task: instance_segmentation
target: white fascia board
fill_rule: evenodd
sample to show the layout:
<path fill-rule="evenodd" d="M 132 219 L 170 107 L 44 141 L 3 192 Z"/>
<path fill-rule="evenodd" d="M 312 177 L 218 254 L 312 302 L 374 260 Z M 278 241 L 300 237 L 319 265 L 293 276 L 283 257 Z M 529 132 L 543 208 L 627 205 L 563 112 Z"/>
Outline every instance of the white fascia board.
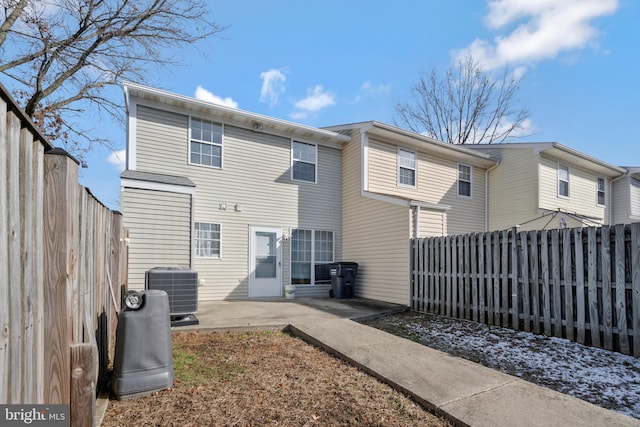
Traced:
<path fill-rule="evenodd" d="M 126 178 L 121 178 L 121 188 L 132 188 L 177 193 L 195 195 L 196 187 L 188 187 L 180 185 L 153 182 Z"/>
<path fill-rule="evenodd" d="M 294 138 L 307 138 L 317 143 L 336 144 L 340 145 L 349 141 L 349 137 L 332 131 L 287 121 L 239 109 L 225 106 L 170 92 L 134 83 L 126 82 L 123 85 L 130 102 L 135 97 L 149 101 L 154 101 L 165 106 L 174 106 L 187 111 L 203 114 L 210 114 L 220 121 L 229 121 L 243 124 L 248 128 L 268 133 L 278 132 Z"/>

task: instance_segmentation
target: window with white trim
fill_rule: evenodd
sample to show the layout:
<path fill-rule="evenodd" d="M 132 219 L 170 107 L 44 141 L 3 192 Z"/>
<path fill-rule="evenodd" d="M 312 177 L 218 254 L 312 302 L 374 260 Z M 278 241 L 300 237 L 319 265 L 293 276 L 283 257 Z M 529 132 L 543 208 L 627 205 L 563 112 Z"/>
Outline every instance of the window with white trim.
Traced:
<path fill-rule="evenodd" d="M 471 166 L 463 164 L 458 164 L 458 195 L 465 197 L 471 197 L 471 193 L 472 185 L 471 181 L 472 179 L 472 170 Z"/>
<path fill-rule="evenodd" d="M 309 285 L 330 284 L 331 282 L 329 264 L 333 262 L 334 258 L 334 233 L 329 231 L 294 229 L 291 235 L 291 283 L 300 285 L 305 284 Z"/>
<path fill-rule="evenodd" d="M 309 182 L 315 183 L 317 180 L 317 145 L 296 141 L 292 141 L 292 171 L 291 176 L 293 180 Z"/>
<path fill-rule="evenodd" d="M 606 204 L 606 182 L 604 178 L 598 177 L 597 180 L 597 205 L 600 206 L 605 206 Z"/>
<path fill-rule="evenodd" d="M 568 166 L 558 163 L 558 197 L 564 197 L 569 198 L 569 178 L 570 174 Z"/>
<path fill-rule="evenodd" d="M 189 160 L 190 164 L 194 164 L 220 168 L 222 167 L 222 145 L 223 125 L 215 122 L 191 117 L 190 122 L 190 133 Z"/>
<path fill-rule="evenodd" d="M 221 252 L 221 231 L 220 224 L 200 222 L 195 222 L 194 227 L 195 257 L 206 258 L 220 258 Z"/>
<path fill-rule="evenodd" d="M 398 184 L 407 186 L 416 187 L 416 152 L 398 147 L 397 153 L 398 175 Z"/>

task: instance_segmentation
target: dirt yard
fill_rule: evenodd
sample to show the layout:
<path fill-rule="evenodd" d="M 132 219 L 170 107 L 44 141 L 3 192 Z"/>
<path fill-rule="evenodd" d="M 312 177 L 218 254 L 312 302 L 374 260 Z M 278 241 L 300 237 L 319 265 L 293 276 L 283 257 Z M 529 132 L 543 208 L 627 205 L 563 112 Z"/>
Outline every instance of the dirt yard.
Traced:
<path fill-rule="evenodd" d="M 111 400 L 103 421 L 103 426 L 307 426 L 446 426 L 451 425 L 427 412 L 409 399 L 377 380 L 318 349 L 279 331 L 258 332 L 182 333 L 173 335 L 175 380 L 173 387 L 148 396 L 126 401 Z"/>

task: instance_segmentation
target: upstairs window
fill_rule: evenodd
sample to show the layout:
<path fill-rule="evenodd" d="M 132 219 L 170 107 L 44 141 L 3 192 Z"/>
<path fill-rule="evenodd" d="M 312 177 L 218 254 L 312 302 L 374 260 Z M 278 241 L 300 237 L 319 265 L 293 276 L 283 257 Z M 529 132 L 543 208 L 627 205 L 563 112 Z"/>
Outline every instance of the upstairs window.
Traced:
<path fill-rule="evenodd" d="M 191 118 L 190 125 L 190 163 L 195 164 L 220 168 L 222 167 L 222 140 L 223 128 L 222 124 L 202 119 Z"/>
<path fill-rule="evenodd" d="M 416 154 L 414 151 L 398 148 L 397 156 L 398 170 L 398 184 L 401 185 L 415 187 L 416 185 Z"/>
<path fill-rule="evenodd" d="M 597 205 L 601 206 L 605 206 L 606 204 L 605 180 L 604 178 L 603 178 L 597 178 Z"/>
<path fill-rule="evenodd" d="M 569 167 L 562 164 L 558 164 L 558 196 L 568 198 L 569 196 Z"/>
<path fill-rule="evenodd" d="M 310 144 L 296 141 L 292 141 L 292 179 L 294 180 L 315 183 L 317 180 L 317 146 L 314 144 Z"/>
<path fill-rule="evenodd" d="M 471 197 L 471 190 L 472 186 L 471 183 L 472 175 L 471 170 L 471 166 L 462 164 L 458 164 L 458 195 L 465 197 Z"/>

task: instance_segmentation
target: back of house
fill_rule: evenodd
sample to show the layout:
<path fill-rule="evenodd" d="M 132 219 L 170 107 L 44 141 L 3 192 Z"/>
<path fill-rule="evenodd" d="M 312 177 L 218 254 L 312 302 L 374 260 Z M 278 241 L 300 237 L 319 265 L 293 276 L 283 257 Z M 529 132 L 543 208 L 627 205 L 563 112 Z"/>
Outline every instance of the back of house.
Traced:
<path fill-rule="evenodd" d="M 328 296 L 330 284 L 328 263 L 341 258 L 342 225 L 341 174 L 341 148 L 347 137 L 333 132 L 287 122 L 135 84 L 126 84 L 128 129 L 127 140 L 127 166 L 121 177 L 121 207 L 130 242 L 129 286 L 133 289 L 143 289 L 146 271 L 154 267 L 180 266 L 195 269 L 199 276 L 199 300 L 243 299 L 253 297 L 282 297 L 285 284 L 296 284 L 298 296 Z"/>

